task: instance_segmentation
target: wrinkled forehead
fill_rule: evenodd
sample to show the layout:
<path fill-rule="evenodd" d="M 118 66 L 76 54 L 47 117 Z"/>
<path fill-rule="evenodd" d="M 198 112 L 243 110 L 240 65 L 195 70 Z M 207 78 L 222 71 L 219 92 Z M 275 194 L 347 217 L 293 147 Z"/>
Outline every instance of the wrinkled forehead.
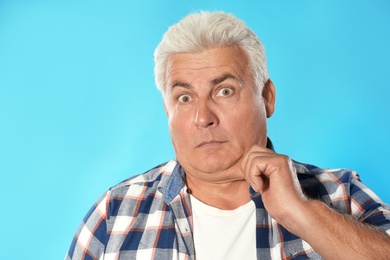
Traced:
<path fill-rule="evenodd" d="M 248 59 L 246 53 L 236 46 L 227 46 L 229 47 L 211 48 L 199 52 L 189 53 L 179 53 L 171 55 L 167 60 L 167 63 L 165 73 L 165 92 L 168 91 L 179 82 L 189 84 L 193 81 L 198 81 L 203 80 L 214 84 L 222 80 L 238 80 L 242 85 L 246 81 L 248 81 L 251 75 L 249 68 Z"/>

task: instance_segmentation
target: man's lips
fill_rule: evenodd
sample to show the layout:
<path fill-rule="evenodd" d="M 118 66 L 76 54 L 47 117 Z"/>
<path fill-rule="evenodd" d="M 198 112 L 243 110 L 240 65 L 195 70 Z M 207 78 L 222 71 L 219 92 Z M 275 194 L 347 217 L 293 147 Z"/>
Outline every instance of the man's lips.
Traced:
<path fill-rule="evenodd" d="M 210 146 L 217 145 L 225 143 L 225 141 L 209 140 L 211 141 L 207 141 L 201 142 L 198 146 L 197 144 L 197 148 L 201 147 L 205 147 Z"/>

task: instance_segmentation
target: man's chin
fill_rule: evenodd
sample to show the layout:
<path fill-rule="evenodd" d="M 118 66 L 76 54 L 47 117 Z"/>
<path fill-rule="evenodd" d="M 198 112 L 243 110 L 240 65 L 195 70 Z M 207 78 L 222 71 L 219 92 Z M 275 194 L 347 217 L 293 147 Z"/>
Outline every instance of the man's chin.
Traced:
<path fill-rule="evenodd" d="M 229 176 L 232 175 L 243 176 L 241 172 L 240 165 L 236 162 L 229 162 L 225 160 L 226 161 L 218 162 L 214 161 L 210 162 L 206 160 L 202 160 L 204 161 L 199 161 L 196 163 L 192 163 L 190 168 L 191 168 L 200 174 L 213 175 Z"/>

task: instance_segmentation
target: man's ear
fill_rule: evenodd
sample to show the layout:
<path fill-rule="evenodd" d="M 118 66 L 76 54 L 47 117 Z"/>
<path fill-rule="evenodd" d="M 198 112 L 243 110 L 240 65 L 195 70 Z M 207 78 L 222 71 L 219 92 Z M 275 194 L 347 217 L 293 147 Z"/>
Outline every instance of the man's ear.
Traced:
<path fill-rule="evenodd" d="M 267 116 L 267 118 L 271 117 L 274 112 L 275 108 L 276 95 L 276 91 L 273 82 L 269 79 L 264 86 L 262 93 L 262 96 L 264 100 Z"/>
<path fill-rule="evenodd" d="M 167 117 L 169 117 L 168 111 L 166 106 L 165 99 L 163 99 L 163 103 L 165 112 Z"/>

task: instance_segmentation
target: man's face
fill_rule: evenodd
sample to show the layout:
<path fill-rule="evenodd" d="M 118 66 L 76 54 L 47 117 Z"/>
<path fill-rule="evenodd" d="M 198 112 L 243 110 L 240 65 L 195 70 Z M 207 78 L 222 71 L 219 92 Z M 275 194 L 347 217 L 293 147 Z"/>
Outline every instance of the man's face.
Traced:
<path fill-rule="evenodd" d="M 166 88 L 164 104 L 168 118 L 171 137 L 177 158 L 187 174 L 200 175 L 207 178 L 215 178 L 210 175 L 223 177 L 224 173 L 236 174 L 244 154 L 255 144 L 266 146 L 266 115 L 273 112 L 273 99 L 271 112 L 269 110 L 270 104 L 257 93 L 252 76 L 248 68 L 248 60 L 245 53 L 237 47 L 230 47 L 209 49 L 198 53 L 187 53 L 173 55 L 169 60 L 166 73 Z"/>

